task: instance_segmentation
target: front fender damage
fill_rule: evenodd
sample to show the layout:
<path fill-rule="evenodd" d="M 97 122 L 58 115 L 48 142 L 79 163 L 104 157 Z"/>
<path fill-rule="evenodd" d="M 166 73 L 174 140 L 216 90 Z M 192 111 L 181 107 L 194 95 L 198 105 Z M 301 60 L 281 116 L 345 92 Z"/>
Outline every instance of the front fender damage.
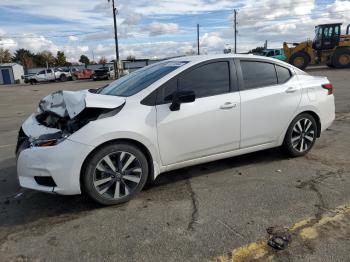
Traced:
<path fill-rule="evenodd" d="M 125 98 L 90 93 L 87 89 L 82 91 L 61 91 L 55 92 L 47 96 L 40 101 L 37 113 L 34 114 L 27 119 L 22 126 L 23 132 L 32 140 L 46 138 L 53 136 L 55 139 L 60 136 L 63 137 L 67 137 L 75 132 L 90 122 L 99 119 L 112 116 L 118 113 L 125 103 Z"/>

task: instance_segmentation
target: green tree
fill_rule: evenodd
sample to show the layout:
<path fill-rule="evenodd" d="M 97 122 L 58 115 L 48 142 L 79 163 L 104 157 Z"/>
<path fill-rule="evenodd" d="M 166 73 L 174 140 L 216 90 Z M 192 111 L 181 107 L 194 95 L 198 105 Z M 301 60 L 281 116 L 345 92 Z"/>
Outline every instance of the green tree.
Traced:
<path fill-rule="evenodd" d="M 126 59 L 127 60 L 131 61 L 135 61 L 136 59 L 137 58 L 133 55 L 128 55 Z"/>
<path fill-rule="evenodd" d="M 29 51 L 29 50 L 21 48 L 21 49 L 16 50 L 16 51 L 12 60 L 20 64 L 24 67 L 25 71 L 33 67 L 33 60 L 34 54 Z"/>
<path fill-rule="evenodd" d="M 84 64 L 85 64 L 86 69 L 87 67 L 90 63 L 90 61 L 88 57 L 84 55 L 81 55 L 80 60 L 79 58 L 79 62 L 83 63 Z"/>
<path fill-rule="evenodd" d="M 66 57 L 63 51 L 62 52 L 60 51 L 57 52 L 56 61 L 56 66 L 66 66 L 68 64 L 66 60 Z"/>
<path fill-rule="evenodd" d="M 8 63 L 12 62 L 12 56 L 9 50 L 7 49 L 0 48 L 0 64 L 3 63 Z"/>
<path fill-rule="evenodd" d="M 260 53 L 264 50 L 266 49 L 263 47 L 257 47 L 249 51 L 249 53 Z"/>
<path fill-rule="evenodd" d="M 36 54 L 35 54 L 33 59 L 34 63 L 37 67 L 46 67 L 46 66 L 50 67 L 54 66 L 56 61 L 54 56 L 53 55 L 50 51 L 43 51 Z"/>
<path fill-rule="evenodd" d="M 107 59 L 104 57 L 102 57 L 99 61 L 98 63 L 101 64 L 105 65 L 107 63 Z"/>

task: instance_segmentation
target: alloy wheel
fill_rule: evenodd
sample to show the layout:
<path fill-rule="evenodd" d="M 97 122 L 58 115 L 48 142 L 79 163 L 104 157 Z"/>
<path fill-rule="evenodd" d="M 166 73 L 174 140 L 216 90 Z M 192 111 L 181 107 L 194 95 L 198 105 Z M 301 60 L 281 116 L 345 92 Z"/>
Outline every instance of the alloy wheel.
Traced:
<path fill-rule="evenodd" d="M 291 139 L 291 143 L 294 149 L 299 152 L 301 153 L 307 151 L 312 145 L 315 139 L 315 128 L 311 120 L 310 120 L 306 118 L 303 118 L 298 121 L 295 124 L 292 131 Z"/>
<path fill-rule="evenodd" d="M 95 169 L 93 179 L 93 183 L 94 187 L 99 194 L 100 195 L 105 198 L 115 200 L 125 197 L 129 195 L 136 189 L 139 184 L 141 180 L 142 174 L 142 170 L 140 162 L 133 154 L 127 152 L 121 151 L 117 151 L 109 154 L 105 156 L 100 160 Z"/>

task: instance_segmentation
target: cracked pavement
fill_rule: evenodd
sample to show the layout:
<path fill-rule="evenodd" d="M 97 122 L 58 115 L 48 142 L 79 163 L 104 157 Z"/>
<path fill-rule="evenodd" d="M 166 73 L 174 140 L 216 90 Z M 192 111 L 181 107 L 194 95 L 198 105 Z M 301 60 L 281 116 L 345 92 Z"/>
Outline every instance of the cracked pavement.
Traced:
<path fill-rule="evenodd" d="M 326 214 L 331 213 L 340 206 L 350 205 L 350 91 L 349 86 L 350 70 L 309 70 L 310 74 L 328 76 L 335 87 L 337 119 L 331 128 L 324 133 L 307 157 L 289 159 L 277 148 L 174 171 L 161 175 L 154 185 L 148 186 L 132 202 L 119 206 L 102 208 L 80 196 L 60 196 L 20 189 L 16 177 L 14 150 L 18 128 L 27 115 L 34 111 L 40 98 L 53 91 L 61 89 L 74 90 L 103 86 L 106 82 L 71 82 L 19 87 L 0 87 L 0 261 L 189 261 L 207 261 L 238 248 L 266 237 L 266 229 L 272 226 L 289 227 L 307 219 L 309 226 L 318 224 Z M 270 259 L 274 261 L 349 261 L 350 231 L 350 217 L 345 213 L 340 225 L 335 223 L 318 231 L 317 237 L 300 240 L 296 235 L 292 235 L 291 247 L 281 252 L 269 251 Z"/>

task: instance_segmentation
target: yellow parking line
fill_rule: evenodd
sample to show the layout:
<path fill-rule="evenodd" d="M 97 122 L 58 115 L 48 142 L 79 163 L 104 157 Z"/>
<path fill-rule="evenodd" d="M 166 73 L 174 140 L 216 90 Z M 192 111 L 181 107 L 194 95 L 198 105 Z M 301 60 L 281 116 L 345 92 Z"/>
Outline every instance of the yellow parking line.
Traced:
<path fill-rule="evenodd" d="M 350 205 L 344 205 L 346 206 L 341 206 L 331 211 L 327 212 L 327 215 L 323 215 L 320 219 L 313 218 L 309 218 L 301 221 L 295 224 L 289 228 L 289 232 L 293 235 L 292 243 L 294 244 L 299 242 L 316 239 L 319 235 L 331 225 L 338 225 L 341 231 L 342 225 L 348 224 L 349 217 L 350 213 Z M 271 261 L 275 255 L 274 250 L 267 245 L 267 239 L 265 238 L 238 248 L 233 249 L 232 251 L 224 255 L 219 256 L 211 260 L 217 262 L 232 262 L 255 261 L 259 260 L 264 261 Z"/>

